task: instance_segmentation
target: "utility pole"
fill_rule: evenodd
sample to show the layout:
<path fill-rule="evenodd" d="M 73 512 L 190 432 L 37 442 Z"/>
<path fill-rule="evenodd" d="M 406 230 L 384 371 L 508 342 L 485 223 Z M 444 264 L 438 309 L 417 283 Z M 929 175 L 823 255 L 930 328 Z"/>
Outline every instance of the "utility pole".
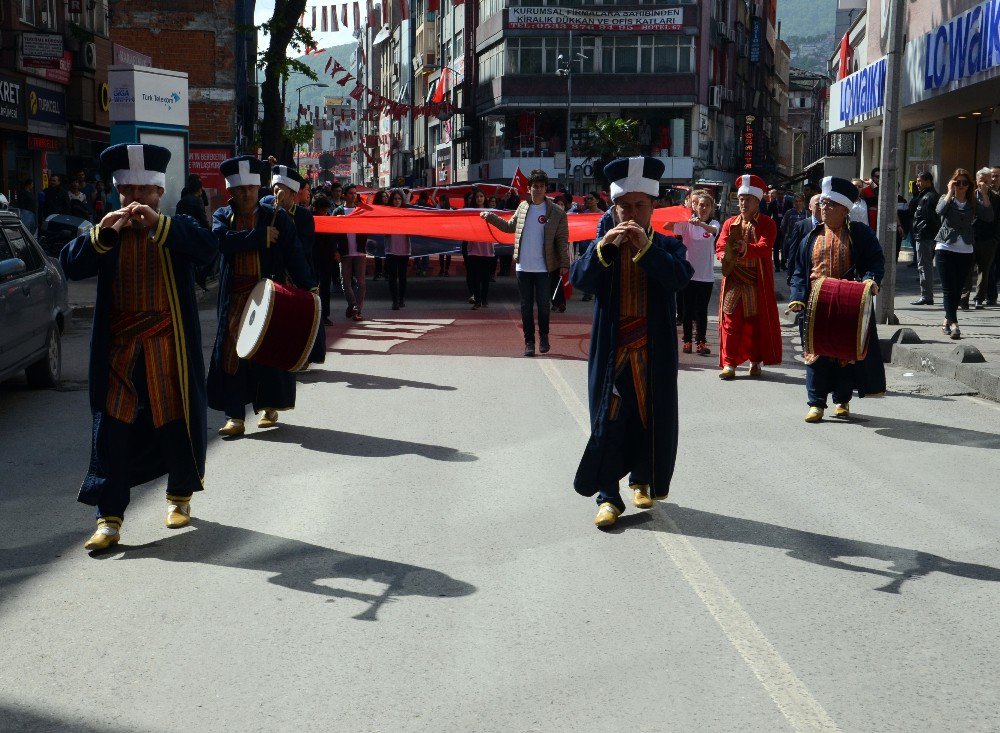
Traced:
<path fill-rule="evenodd" d="M 885 263 L 885 273 L 877 299 L 878 306 L 876 316 L 878 323 L 894 325 L 900 323 L 894 312 L 896 276 L 896 252 L 898 163 L 900 103 L 902 45 L 905 7 L 904 0 L 882 0 L 889 5 L 888 36 L 886 51 L 886 68 L 878 207 L 877 235 L 882 247 Z"/>

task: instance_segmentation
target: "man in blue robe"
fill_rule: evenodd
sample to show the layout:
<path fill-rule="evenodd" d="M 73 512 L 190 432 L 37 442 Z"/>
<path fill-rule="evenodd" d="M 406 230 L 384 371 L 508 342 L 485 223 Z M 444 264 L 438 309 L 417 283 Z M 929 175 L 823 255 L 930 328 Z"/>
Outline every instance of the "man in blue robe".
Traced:
<path fill-rule="evenodd" d="M 677 384 L 678 360 L 676 325 L 676 293 L 690 281 L 694 270 L 686 260 L 686 249 L 679 240 L 653 231 L 650 222 L 665 165 L 655 158 L 635 157 L 615 160 L 605 167 L 614 206 L 600 219 L 596 238 L 582 258 L 572 264 L 571 277 L 574 287 L 596 297 L 588 367 L 589 397 L 592 432 L 575 477 L 574 490 L 585 496 L 597 495 L 598 512 L 594 522 L 599 528 L 613 525 L 626 507 L 619 493 L 619 480 L 629 474 L 635 507 L 651 508 L 654 500 L 667 498 L 676 458 L 678 427 Z"/>
<path fill-rule="evenodd" d="M 97 293 L 91 341 L 89 388 L 93 421 L 91 462 L 77 500 L 96 507 L 98 529 L 85 544 L 87 550 L 103 550 L 117 543 L 132 487 L 168 474 L 166 527 L 179 528 L 189 524 L 191 494 L 203 489 L 206 449 L 206 401 L 201 337 L 194 278 L 195 267 L 212 261 L 218 249 L 210 232 L 188 216 L 169 217 L 158 212 L 171 151 L 151 144 L 121 144 L 106 149 L 101 155 L 102 168 L 111 173 L 125 208 L 106 214 L 90 232 L 69 242 L 59 255 L 66 276 L 74 281 L 97 276 Z"/>
<path fill-rule="evenodd" d="M 282 283 L 289 279 L 298 287 L 315 291 L 316 283 L 299 242 L 294 223 L 285 211 L 257 200 L 259 188 L 269 172 L 267 164 L 251 156 L 243 156 L 222 162 L 220 168 L 232 197 L 230 203 L 214 212 L 213 228 L 222 256 L 219 281 L 218 309 L 219 325 L 208 376 L 208 401 L 211 408 L 224 412 L 228 422 L 218 431 L 221 436 L 234 437 L 244 435 L 246 404 L 252 404 L 255 414 L 263 412 L 257 427 L 266 428 L 277 426 L 279 411 L 294 409 L 296 384 L 294 374 L 239 358 L 235 350 L 242 311 L 255 285 L 264 277 Z"/>
<path fill-rule="evenodd" d="M 845 419 L 850 417 L 850 401 L 855 390 L 860 397 L 883 395 L 886 389 L 886 378 L 874 318 L 870 319 L 867 352 L 863 360 L 847 361 L 807 352 L 805 334 L 809 327 L 804 314 L 816 281 L 823 278 L 870 281 L 872 294 L 877 294 L 884 271 L 884 256 L 880 243 L 869 226 L 849 220 L 849 211 L 859 196 L 856 186 L 849 180 L 836 177 L 826 177 L 821 182 L 822 192 L 819 205 L 822 220 L 799 245 L 793 262 L 789 262 L 791 291 L 789 310 L 803 315 L 799 319 L 806 369 L 807 400 L 809 409 L 804 419 L 809 423 L 821 423 L 827 406 L 827 399 L 831 394 L 835 405 L 834 417 Z"/>

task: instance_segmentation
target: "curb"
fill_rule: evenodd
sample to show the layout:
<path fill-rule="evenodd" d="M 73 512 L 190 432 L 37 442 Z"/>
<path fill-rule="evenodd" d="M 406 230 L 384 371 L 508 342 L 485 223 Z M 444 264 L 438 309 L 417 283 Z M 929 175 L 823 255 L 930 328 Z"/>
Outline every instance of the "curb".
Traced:
<path fill-rule="evenodd" d="M 974 346 L 965 344 L 960 345 L 930 344 L 921 343 L 914 333 L 908 329 L 901 329 L 890 339 L 892 364 L 924 371 L 957 381 L 975 390 L 980 396 L 1000 403 L 1000 365 L 988 363 Z"/>

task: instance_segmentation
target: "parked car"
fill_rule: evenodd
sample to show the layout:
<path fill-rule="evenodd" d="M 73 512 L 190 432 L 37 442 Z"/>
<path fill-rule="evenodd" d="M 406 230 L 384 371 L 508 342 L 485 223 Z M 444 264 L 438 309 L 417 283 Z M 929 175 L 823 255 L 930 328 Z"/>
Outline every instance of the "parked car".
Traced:
<path fill-rule="evenodd" d="M 58 257 L 64 245 L 73 239 L 89 232 L 93 225 L 89 220 L 75 216 L 54 214 L 47 217 L 42 223 L 39 241 L 44 251 L 52 257 Z"/>
<path fill-rule="evenodd" d="M 0 210 L 0 382 L 23 370 L 30 385 L 37 387 L 57 387 L 61 378 L 61 339 L 69 314 L 67 282 L 57 261 L 47 256 L 16 214 Z"/>

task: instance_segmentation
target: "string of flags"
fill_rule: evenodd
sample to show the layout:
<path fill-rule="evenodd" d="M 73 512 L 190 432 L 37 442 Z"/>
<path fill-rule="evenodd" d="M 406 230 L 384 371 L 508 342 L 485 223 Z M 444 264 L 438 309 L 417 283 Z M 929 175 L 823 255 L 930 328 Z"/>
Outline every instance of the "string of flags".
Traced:
<path fill-rule="evenodd" d="M 300 25 L 316 32 L 337 32 L 341 30 L 362 29 L 362 17 L 369 28 L 389 25 L 390 3 L 395 3 L 401 20 L 409 20 L 411 16 L 411 0 L 385 0 L 379 3 L 368 0 L 350 0 L 332 3 L 325 3 L 308 7 L 300 20 Z M 427 0 L 427 12 L 439 12 L 442 0 Z M 464 5 L 464 0 L 450 0 L 453 7 Z"/>

